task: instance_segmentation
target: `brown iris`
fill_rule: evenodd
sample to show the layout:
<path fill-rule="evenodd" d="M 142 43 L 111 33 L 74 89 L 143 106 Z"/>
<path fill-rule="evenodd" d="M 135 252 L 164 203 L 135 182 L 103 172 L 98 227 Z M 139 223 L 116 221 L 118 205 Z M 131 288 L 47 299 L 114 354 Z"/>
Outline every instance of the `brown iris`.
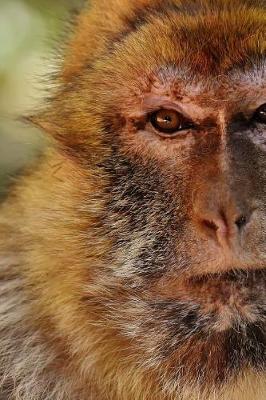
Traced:
<path fill-rule="evenodd" d="M 266 104 L 264 104 L 258 108 L 254 115 L 254 119 L 258 122 L 261 123 L 266 124 Z"/>
<path fill-rule="evenodd" d="M 150 121 L 154 128 L 158 131 L 167 135 L 171 136 L 175 133 L 189 128 L 192 126 L 191 122 L 186 119 L 183 115 L 174 110 L 161 109 L 151 114 Z"/>

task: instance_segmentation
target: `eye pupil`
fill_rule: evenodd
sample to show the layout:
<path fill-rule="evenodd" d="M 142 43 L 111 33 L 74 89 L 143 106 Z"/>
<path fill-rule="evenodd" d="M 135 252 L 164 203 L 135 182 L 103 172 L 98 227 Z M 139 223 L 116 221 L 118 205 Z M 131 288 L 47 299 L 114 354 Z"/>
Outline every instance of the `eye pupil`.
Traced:
<path fill-rule="evenodd" d="M 169 113 L 167 114 L 163 112 L 158 112 L 158 113 L 156 117 L 156 121 L 159 127 L 160 126 L 163 130 L 163 128 L 170 129 L 176 128 L 178 120 L 178 117 L 174 118 L 174 116 Z"/>

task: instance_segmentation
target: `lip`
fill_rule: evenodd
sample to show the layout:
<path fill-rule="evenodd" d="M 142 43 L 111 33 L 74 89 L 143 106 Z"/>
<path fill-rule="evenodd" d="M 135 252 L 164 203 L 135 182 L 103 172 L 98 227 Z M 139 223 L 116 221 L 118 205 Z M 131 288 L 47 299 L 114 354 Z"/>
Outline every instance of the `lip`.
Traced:
<path fill-rule="evenodd" d="M 266 270 L 239 270 L 231 269 L 229 272 L 189 277 L 182 279 L 174 278 L 161 281 L 156 288 L 155 298 L 160 299 L 195 304 L 199 306 L 203 314 L 207 314 L 212 313 L 221 315 L 229 310 L 230 314 L 239 314 L 240 316 L 246 314 L 252 315 L 252 321 L 258 317 L 265 318 L 266 312 Z"/>
<path fill-rule="evenodd" d="M 249 304 L 259 303 L 266 304 L 266 298 L 265 294 L 266 286 L 266 270 L 255 270 L 251 271 L 243 270 L 235 270 L 233 269 L 225 273 L 199 276 L 190 278 L 185 284 L 188 292 L 192 298 L 195 298 L 204 304 L 209 303 L 234 304 L 234 303 Z"/>
<path fill-rule="evenodd" d="M 186 286 L 182 293 L 185 293 L 185 301 L 196 303 L 200 308 L 202 315 L 211 315 L 215 316 L 216 320 L 213 330 L 217 332 L 225 331 L 234 327 L 247 326 L 250 324 L 262 324 L 265 332 L 266 298 L 266 270 L 235 270 L 233 269 L 223 274 L 204 275 L 200 277 L 195 277 L 191 278 L 186 282 Z"/>
<path fill-rule="evenodd" d="M 189 278 L 187 281 L 194 285 L 202 285 L 214 282 L 227 282 L 234 283 L 240 285 L 247 286 L 251 286 L 255 285 L 259 282 L 264 281 L 266 285 L 266 269 L 254 269 L 256 268 L 248 269 L 235 269 L 233 268 L 227 272 L 210 274 L 200 275 L 194 276 Z"/>

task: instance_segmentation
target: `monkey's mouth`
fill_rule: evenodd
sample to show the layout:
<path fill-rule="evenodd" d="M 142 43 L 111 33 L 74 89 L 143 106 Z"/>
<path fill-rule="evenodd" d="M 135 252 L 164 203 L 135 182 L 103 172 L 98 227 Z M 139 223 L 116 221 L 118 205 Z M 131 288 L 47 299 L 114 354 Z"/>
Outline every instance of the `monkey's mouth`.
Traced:
<path fill-rule="evenodd" d="M 248 270 L 231 269 L 230 271 L 222 273 L 188 276 L 183 279 L 170 277 L 169 276 L 161 281 L 159 291 L 169 295 L 169 297 L 180 294 L 185 298 L 199 296 L 207 301 L 214 300 L 212 301 L 223 300 L 227 302 L 231 293 L 239 292 L 240 293 L 252 293 L 254 296 L 261 295 L 266 299 L 265 290 L 266 292 L 266 269 Z"/>
<path fill-rule="evenodd" d="M 182 279 L 174 278 L 169 276 L 161 280 L 153 289 L 151 295 L 153 302 L 170 309 L 173 315 L 178 314 L 177 322 L 178 326 L 183 317 L 182 325 L 186 326 L 191 319 L 185 316 L 190 315 L 188 310 L 194 315 L 193 320 L 194 331 L 196 326 L 204 325 L 201 329 L 207 334 L 222 332 L 228 332 L 232 330 L 244 332 L 247 327 L 256 326 L 260 326 L 260 330 L 266 336 L 266 270 L 233 270 L 223 273 L 189 277 Z M 205 326 L 202 320 L 206 322 Z"/>
<path fill-rule="evenodd" d="M 204 291 L 205 296 L 210 299 L 214 293 L 215 297 L 212 300 L 223 299 L 226 304 L 232 293 L 243 293 L 251 295 L 255 298 L 261 294 L 265 297 L 266 283 L 266 270 L 235 270 L 233 269 L 225 273 L 196 276 L 189 278 L 187 282 L 191 289 L 199 294 Z"/>
<path fill-rule="evenodd" d="M 192 304 L 198 305 L 204 314 L 213 314 L 220 315 L 224 314 L 237 315 L 241 318 L 246 318 L 252 322 L 256 319 L 262 317 L 266 319 L 266 270 L 233 270 L 232 268 L 229 272 L 189 277 L 182 280 L 176 278 L 162 280 L 156 288 L 157 298 L 167 299 L 174 301 L 183 301 Z"/>
<path fill-rule="evenodd" d="M 209 282 L 225 282 L 238 284 L 244 286 L 253 287 L 259 284 L 257 283 L 262 283 L 266 284 L 266 270 L 261 269 L 253 270 L 238 270 L 233 268 L 227 272 L 221 273 L 194 276 L 188 279 L 190 283 L 196 285 L 203 285 Z"/>

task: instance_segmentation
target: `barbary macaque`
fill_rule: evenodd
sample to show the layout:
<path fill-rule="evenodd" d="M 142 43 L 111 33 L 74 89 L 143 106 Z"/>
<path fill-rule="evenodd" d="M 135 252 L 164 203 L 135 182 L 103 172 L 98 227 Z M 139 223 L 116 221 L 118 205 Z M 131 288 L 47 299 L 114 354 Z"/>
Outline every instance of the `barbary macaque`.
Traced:
<path fill-rule="evenodd" d="M 266 400 L 266 48 L 266 2 L 258 0 L 96 0 L 89 3 L 75 20 L 56 79 L 56 87 L 45 104 L 25 118 L 48 134 L 50 141 L 42 155 L 16 184 L 0 211 L 0 400 Z"/>

